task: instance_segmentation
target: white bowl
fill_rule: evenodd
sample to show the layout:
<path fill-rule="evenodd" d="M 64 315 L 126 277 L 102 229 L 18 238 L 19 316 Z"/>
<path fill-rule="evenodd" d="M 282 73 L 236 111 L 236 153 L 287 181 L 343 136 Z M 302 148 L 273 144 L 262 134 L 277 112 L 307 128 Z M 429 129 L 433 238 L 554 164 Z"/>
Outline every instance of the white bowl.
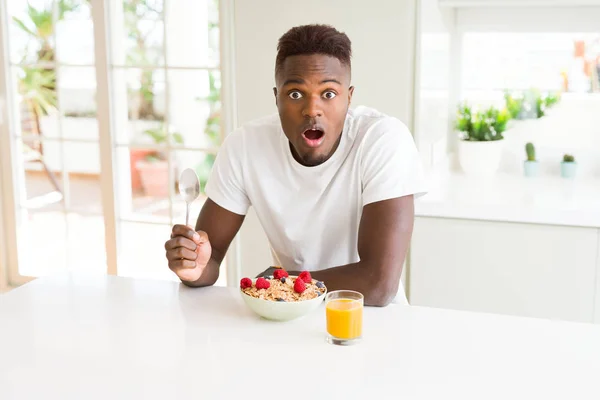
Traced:
<path fill-rule="evenodd" d="M 263 318 L 276 321 L 289 321 L 306 315 L 319 307 L 325 297 L 327 290 L 319 296 L 313 299 L 294 302 L 282 302 L 267 300 L 256 298 L 246 294 L 240 288 L 240 293 L 245 303 L 250 309 Z M 257 279 L 252 279 L 254 285 Z M 294 276 L 289 276 L 292 278 L 297 278 Z"/>

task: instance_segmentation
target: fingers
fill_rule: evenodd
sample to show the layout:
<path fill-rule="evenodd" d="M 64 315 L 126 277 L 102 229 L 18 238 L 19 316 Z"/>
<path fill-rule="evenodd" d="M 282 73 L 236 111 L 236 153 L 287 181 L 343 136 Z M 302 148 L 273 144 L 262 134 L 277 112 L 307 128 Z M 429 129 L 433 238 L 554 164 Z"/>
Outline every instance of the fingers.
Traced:
<path fill-rule="evenodd" d="M 179 276 L 180 274 L 187 275 L 191 274 L 195 276 L 196 272 L 183 272 L 193 270 L 199 268 L 197 261 L 198 256 L 197 249 L 205 243 L 209 243 L 208 235 L 202 231 L 195 232 L 193 228 L 189 226 L 179 224 L 172 227 L 171 239 L 165 242 L 166 257 L 168 261 L 169 268 Z M 202 270 L 198 270 L 200 274 Z"/>
<path fill-rule="evenodd" d="M 175 272 L 180 269 L 194 269 L 196 266 L 196 262 L 191 260 L 183 259 L 176 259 L 178 260 L 173 260 L 169 261 L 169 268 Z"/>
<path fill-rule="evenodd" d="M 208 242 L 209 240 L 207 233 L 203 231 L 200 231 L 196 232 L 198 240 L 193 240 L 198 244 L 200 244 Z"/>
<path fill-rule="evenodd" d="M 191 240 L 197 244 L 208 242 L 208 235 L 203 231 L 195 231 L 192 227 L 184 225 L 178 224 L 173 226 L 172 232 L 171 234 L 171 238 L 174 238 L 178 236 L 182 236 L 187 238 Z"/>
<path fill-rule="evenodd" d="M 198 236 L 194 230 L 190 227 L 185 225 L 177 224 L 178 225 L 174 225 L 172 230 L 171 237 L 183 236 L 193 241 L 195 237 L 198 238 Z"/>
<path fill-rule="evenodd" d="M 195 261 L 197 257 L 197 253 L 196 252 L 191 250 L 184 247 L 178 247 L 166 252 L 166 256 L 169 261 L 177 260 L 179 259 L 183 259 Z"/>
<path fill-rule="evenodd" d="M 181 247 L 194 251 L 196 250 L 197 246 L 193 241 L 183 236 L 178 236 L 173 238 L 172 238 L 165 243 L 165 248 L 168 252 Z"/>

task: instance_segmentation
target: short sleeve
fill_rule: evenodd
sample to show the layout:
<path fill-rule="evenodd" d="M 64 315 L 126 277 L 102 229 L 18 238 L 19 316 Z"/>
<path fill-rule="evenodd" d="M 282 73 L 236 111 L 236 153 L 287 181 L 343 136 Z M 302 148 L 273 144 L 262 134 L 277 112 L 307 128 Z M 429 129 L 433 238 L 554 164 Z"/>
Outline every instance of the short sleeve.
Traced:
<path fill-rule="evenodd" d="M 402 122 L 395 118 L 388 117 L 376 123 L 366 135 L 363 144 L 361 163 L 363 206 L 378 201 L 410 195 L 418 197 L 427 193 L 426 185 L 422 163 L 413 138 L 409 130 Z"/>
<path fill-rule="evenodd" d="M 236 214 L 245 215 L 250 207 L 250 201 L 244 188 L 243 173 L 243 163 L 244 149 L 243 136 L 240 131 L 236 131 L 227 136 L 219 150 L 214 163 L 206 185 L 205 192 L 210 199 L 220 206 Z"/>

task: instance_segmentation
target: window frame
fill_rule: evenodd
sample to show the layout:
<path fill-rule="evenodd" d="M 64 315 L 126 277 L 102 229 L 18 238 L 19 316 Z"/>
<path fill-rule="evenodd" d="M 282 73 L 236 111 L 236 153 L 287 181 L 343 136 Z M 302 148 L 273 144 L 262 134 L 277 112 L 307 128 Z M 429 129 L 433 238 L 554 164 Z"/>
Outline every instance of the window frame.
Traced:
<path fill-rule="evenodd" d="M 117 192 L 116 157 L 117 144 L 115 140 L 114 89 L 113 72 L 117 66 L 111 62 L 111 9 L 116 3 L 103 0 L 91 0 L 90 5 L 93 24 L 95 77 L 96 81 L 96 117 L 98 125 L 98 139 L 97 144 L 100 149 L 100 170 L 99 174 L 104 225 L 105 229 L 106 274 L 118 275 L 119 224 L 130 220 L 120 217 Z M 21 210 L 17 190 L 20 149 L 16 145 L 15 129 L 19 129 L 15 99 L 11 90 L 12 81 L 8 28 L 9 18 L 7 2 L 0 2 L 0 53 L 3 57 L 0 63 L 0 187 L 3 197 L 0 201 L 0 220 L 2 224 L 0 235 L 2 254 L 0 258 L 0 286 L 18 286 L 35 278 L 20 274 L 17 242 L 18 218 L 17 213 Z M 167 62 L 158 68 L 164 71 L 178 69 L 199 71 L 217 68 L 221 74 L 221 139 L 214 151 L 218 150 L 227 133 L 232 131 L 236 123 L 234 70 L 233 61 L 234 43 L 233 20 L 233 0 L 219 0 L 220 59 L 217 66 L 179 67 L 167 66 Z M 227 285 L 235 285 L 240 271 L 238 239 L 236 237 L 227 255 Z M 167 146 L 169 168 L 175 150 L 203 150 L 195 147 L 178 146 L 169 144 Z M 171 192 L 169 196 L 170 222 L 173 212 Z M 64 138 L 61 132 L 60 143 L 78 141 Z M 56 60 L 57 68 L 71 65 Z M 134 148 L 140 144 L 128 143 L 127 148 Z M 169 184 L 174 185 L 173 178 L 170 173 Z M 168 110 L 169 102 L 167 93 L 165 103 Z M 126 64 L 126 68 L 136 68 Z M 166 42 L 163 49 L 166 55 Z"/>
<path fill-rule="evenodd" d="M 551 31 L 556 32 L 572 32 L 595 33 L 600 31 L 600 1 L 588 1 L 578 4 L 574 2 L 554 2 L 554 4 L 522 1 L 518 6 L 512 1 L 503 0 L 478 3 L 471 1 L 438 0 L 438 6 L 451 15 L 449 19 L 452 23 L 448 27 L 450 38 L 450 49 L 449 54 L 462 54 L 465 33 L 481 32 L 542 33 Z M 463 95 L 462 90 L 462 56 L 458 57 L 450 57 L 450 67 L 448 93 L 449 124 L 446 139 L 446 153 L 442 155 L 446 159 L 456 152 L 458 139 L 454 133 L 452 125 L 452 117 Z M 431 164 L 438 164 L 441 160 L 433 159 Z"/>

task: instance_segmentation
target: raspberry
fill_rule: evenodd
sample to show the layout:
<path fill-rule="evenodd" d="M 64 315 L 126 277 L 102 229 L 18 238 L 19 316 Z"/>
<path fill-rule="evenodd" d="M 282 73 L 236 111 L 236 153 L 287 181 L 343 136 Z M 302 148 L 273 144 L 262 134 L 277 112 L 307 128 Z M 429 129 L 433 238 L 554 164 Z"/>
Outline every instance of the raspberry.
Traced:
<path fill-rule="evenodd" d="M 306 289 L 306 285 L 303 279 L 299 278 L 297 278 L 294 285 L 294 291 L 298 293 L 303 293 Z"/>
<path fill-rule="evenodd" d="M 246 278 L 242 278 L 240 282 L 240 287 L 243 289 L 252 287 L 252 281 L 250 278 L 244 277 Z"/>
<path fill-rule="evenodd" d="M 287 277 L 289 277 L 289 274 L 283 269 L 278 269 L 273 272 L 273 275 L 275 279 L 279 279 Z"/>
<path fill-rule="evenodd" d="M 312 282 L 312 278 L 309 271 L 304 271 L 299 274 L 298 278 L 302 280 L 306 283 L 310 283 Z"/>
<path fill-rule="evenodd" d="M 255 285 L 257 289 L 268 289 L 270 286 L 270 282 L 265 279 L 266 278 L 261 277 L 259 278 L 258 278 Z"/>

